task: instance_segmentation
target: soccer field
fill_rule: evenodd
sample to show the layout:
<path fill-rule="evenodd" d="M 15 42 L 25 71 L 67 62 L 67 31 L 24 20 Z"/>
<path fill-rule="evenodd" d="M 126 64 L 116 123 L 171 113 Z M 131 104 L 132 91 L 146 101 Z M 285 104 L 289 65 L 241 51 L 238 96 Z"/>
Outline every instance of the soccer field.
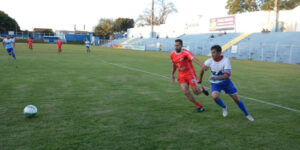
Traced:
<path fill-rule="evenodd" d="M 255 118 L 254 122 L 248 121 L 238 107 L 229 96 L 222 93 L 221 97 L 228 108 L 228 117 L 224 118 L 220 107 L 213 102 L 211 96 L 200 95 L 195 98 L 207 109 L 202 113 L 195 113 L 196 107 L 187 100 L 177 83 L 171 83 L 170 75 L 172 66 L 170 60 L 169 53 L 136 51 L 96 47 L 92 47 L 90 55 L 86 54 L 84 45 L 63 45 L 63 51 L 61 55 L 57 55 L 57 46 L 53 44 L 34 44 L 34 50 L 30 51 L 25 44 L 16 44 L 16 61 L 4 51 L 3 47 L 0 48 L 0 150 L 53 149 L 125 149 L 129 150 L 142 149 L 226 149 L 243 150 L 247 149 L 272 150 L 276 149 L 285 150 L 295 150 L 300 149 L 300 66 L 284 64 L 239 60 L 230 60 L 233 69 L 231 78 L 237 87 L 250 114 Z M 31 119 L 23 117 L 23 108 L 30 103 L 38 107 L 38 115 Z M 206 72 L 203 85 L 209 87 L 208 76 L 210 72 Z M 203 62 L 208 57 L 196 56 Z M 198 75 L 201 68 L 194 64 Z"/>

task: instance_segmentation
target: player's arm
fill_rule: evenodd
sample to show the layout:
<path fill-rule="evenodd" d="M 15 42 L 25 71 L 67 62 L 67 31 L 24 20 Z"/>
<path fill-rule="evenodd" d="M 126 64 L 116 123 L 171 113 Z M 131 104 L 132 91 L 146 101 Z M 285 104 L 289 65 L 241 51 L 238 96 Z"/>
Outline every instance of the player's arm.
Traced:
<path fill-rule="evenodd" d="M 173 63 L 171 75 L 172 81 L 174 84 L 175 80 L 175 75 L 174 75 L 177 69 L 176 65 L 174 64 Z"/>
<path fill-rule="evenodd" d="M 226 80 L 230 78 L 230 77 L 231 76 L 226 73 L 224 76 L 220 77 L 212 77 L 209 79 L 215 81 L 218 80 Z"/>
<path fill-rule="evenodd" d="M 207 66 L 206 66 L 202 63 L 195 57 L 193 57 L 192 60 L 193 61 L 197 63 L 197 64 L 201 66 L 202 69 L 203 67 L 206 71 L 208 69 Z"/>
<path fill-rule="evenodd" d="M 207 69 L 203 68 L 202 68 L 200 72 L 200 74 L 199 78 L 198 83 L 202 83 L 203 76 L 205 71 L 207 71 Z M 208 66 L 205 67 L 208 68 Z"/>
<path fill-rule="evenodd" d="M 13 49 L 15 49 L 15 41 L 13 41 Z"/>
<path fill-rule="evenodd" d="M 4 48 L 5 48 L 5 46 L 4 39 L 2 43 Z"/>

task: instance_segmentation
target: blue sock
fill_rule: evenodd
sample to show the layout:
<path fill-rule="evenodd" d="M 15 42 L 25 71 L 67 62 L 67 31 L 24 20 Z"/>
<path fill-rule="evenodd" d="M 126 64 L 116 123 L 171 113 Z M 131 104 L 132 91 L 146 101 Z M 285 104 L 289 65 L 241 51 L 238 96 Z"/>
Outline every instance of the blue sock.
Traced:
<path fill-rule="evenodd" d="M 215 100 L 216 104 L 217 104 L 223 108 L 226 108 L 226 106 L 219 97 L 218 101 Z"/>
<path fill-rule="evenodd" d="M 16 61 L 16 56 L 13 52 L 12 55 L 12 56 Z"/>
<path fill-rule="evenodd" d="M 239 108 L 244 112 L 245 116 L 249 115 L 248 114 L 248 113 L 244 104 L 243 101 L 240 101 L 240 103 L 238 103 Z"/>

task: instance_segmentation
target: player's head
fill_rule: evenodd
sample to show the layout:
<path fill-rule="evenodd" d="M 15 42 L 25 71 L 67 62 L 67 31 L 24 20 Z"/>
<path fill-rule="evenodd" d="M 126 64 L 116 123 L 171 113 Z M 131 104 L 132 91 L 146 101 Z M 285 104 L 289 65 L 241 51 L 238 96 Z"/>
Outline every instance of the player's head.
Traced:
<path fill-rule="evenodd" d="M 175 45 L 174 45 L 176 52 L 180 52 L 182 48 L 183 44 L 183 41 L 180 39 L 176 39 L 175 41 Z"/>
<path fill-rule="evenodd" d="M 213 59 L 215 60 L 219 60 L 220 56 L 221 58 L 222 49 L 220 45 L 215 45 L 211 47 L 211 54 Z"/>
<path fill-rule="evenodd" d="M 10 35 L 6 35 L 6 38 L 9 39 L 10 39 Z"/>

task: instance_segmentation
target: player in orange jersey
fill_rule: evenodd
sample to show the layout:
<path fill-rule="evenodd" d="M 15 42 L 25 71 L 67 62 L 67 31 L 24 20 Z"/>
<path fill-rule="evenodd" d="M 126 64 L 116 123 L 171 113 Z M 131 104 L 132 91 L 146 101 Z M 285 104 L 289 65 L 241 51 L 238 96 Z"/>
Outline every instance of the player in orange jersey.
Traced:
<path fill-rule="evenodd" d="M 33 40 L 29 37 L 27 41 L 28 43 L 28 48 L 31 50 L 33 50 Z"/>
<path fill-rule="evenodd" d="M 191 52 L 187 50 L 182 48 L 183 44 L 182 40 L 179 39 L 175 40 L 175 49 L 170 55 L 173 66 L 172 72 L 171 75 L 173 84 L 175 82 L 175 78 L 174 74 L 178 68 L 178 83 L 184 93 L 189 100 L 197 106 L 197 112 L 202 112 L 205 110 L 203 106 L 198 102 L 196 100 L 189 90 L 189 86 L 191 86 L 192 90 L 193 90 L 194 94 L 198 95 L 203 92 L 206 95 L 210 94 L 205 90 L 203 86 L 201 88 L 197 87 L 197 79 L 195 71 L 192 62 L 193 61 L 195 62 L 202 67 L 206 67 L 197 59 L 194 56 Z"/>
<path fill-rule="evenodd" d="M 58 47 L 58 54 L 60 54 L 62 50 L 62 45 L 63 43 L 61 39 L 58 39 L 57 43 Z"/>

